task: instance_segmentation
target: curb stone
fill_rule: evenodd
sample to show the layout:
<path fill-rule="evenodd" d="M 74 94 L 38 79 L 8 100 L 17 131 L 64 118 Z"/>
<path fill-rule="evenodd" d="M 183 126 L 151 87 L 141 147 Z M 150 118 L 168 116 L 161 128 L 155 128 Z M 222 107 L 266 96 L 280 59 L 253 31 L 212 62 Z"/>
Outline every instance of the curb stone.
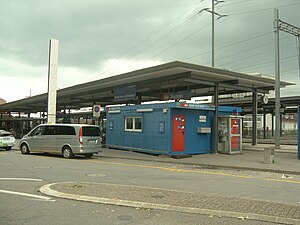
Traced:
<path fill-rule="evenodd" d="M 160 204 L 144 202 L 126 200 L 118 199 L 113 199 L 98 197 L 94 197 L 82 195 L 78 195 L 59 192 L 50 188 L 52 185 L 56 185 L 64 183 L 73 183 L 71 182 L 62 182 L 60 183 L 53 183 L 42 186 L 39 190 L 43 194 L 55 197 L 74 200 L 81 201 L 97 203 L 101 204 L 105 204 L 137 208 L 150 209 L 156 209 L 160 210 L 173 211 L 185 213 L 189 213 L 205 215 L 221 217 L 226 217 L 240 219 L 255 220 L 260 221 L 277 223 L 284 224 L 300 224 L 300 220 L 296 219 L 267 215 L 258 214 L 250 213 L 243 213 L 226 211 L 207 209 L 187 207 L 169 205 L 167 204 Z"/>

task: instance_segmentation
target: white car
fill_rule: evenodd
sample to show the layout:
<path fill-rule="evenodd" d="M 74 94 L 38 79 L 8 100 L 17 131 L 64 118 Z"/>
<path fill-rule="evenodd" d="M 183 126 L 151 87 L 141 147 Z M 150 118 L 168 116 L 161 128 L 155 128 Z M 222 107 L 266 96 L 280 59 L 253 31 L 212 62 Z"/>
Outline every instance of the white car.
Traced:
<path fill-rule="evenodd" d="M 5 148 L 7 150 L 11 150 L 11 149 L 15 144 L 15 139 L 12 133 L 4 130 L 0 130 L 0 148 Z"/>

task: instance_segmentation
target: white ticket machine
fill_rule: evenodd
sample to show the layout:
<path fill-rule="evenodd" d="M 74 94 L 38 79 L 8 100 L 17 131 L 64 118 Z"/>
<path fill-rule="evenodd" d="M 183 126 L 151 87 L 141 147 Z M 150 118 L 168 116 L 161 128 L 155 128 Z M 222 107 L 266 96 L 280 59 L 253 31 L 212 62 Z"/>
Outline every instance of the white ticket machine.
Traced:
<path fill-rule="evenodd" d="M 218 131 L 219 129 L 218 138 L 218 151 L 219 153 L 232 154 L 237 154 L 242 153 L 242 117 L 240 116 L 230 115 L 228 116 L 220 116 L 218 120 Z"/>

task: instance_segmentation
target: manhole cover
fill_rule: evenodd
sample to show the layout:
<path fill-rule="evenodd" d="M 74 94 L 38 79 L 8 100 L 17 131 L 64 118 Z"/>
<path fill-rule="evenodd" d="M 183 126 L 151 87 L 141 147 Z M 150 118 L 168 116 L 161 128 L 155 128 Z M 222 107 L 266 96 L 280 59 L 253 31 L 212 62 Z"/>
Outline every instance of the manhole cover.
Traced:
<path fill-rule="evenodd" d="M 121 221 L 128 221 L 133 219 L 133 217 L 129 215 L 120 215 L 122 216 L 118 216 L 117 219 L 119 219 Z"/>
<path fill-rule="evenodd" d="M 108 175 L 106 174 L 87 174 L 87 176 L 92 177 L 105 177 Z"/>
<path fill-rule="evenodd" d="M 153 195 L 150 197 L 160 199 L 166 197 L 162 195 Z"/>

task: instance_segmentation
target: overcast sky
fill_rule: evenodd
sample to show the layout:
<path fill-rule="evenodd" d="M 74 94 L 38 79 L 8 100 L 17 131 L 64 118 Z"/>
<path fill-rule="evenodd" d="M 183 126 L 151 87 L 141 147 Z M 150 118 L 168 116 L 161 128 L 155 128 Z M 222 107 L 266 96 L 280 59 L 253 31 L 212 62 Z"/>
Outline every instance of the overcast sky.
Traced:
<path fill-rule="evenodd" d="M 211 14 L 205 11 L 198 13 L 203 9 L 211 6 L 211 0 L 33 0 L 0 0 L 0 97 L 9 102 L 30 96 L 47 92 L 47 79 L 49 38 L 59 39 L 58 89 L 142 68 L 177 60 L 192 63 L 211 66 Z M 215 6 L 216 13 L 227 16 L 217 20 L 215 24 L 215 67 L 246 73 L 262 73 L 274 78 L 275 51 L 273 22 L 274 18 L 274 7 L 279 9 L 280 19 L 293 25 L 300 27 L 300 0 L 228 0 Z M 282 96 L 300 95 L 300 82 L 298 64 L 297 42 L 295 37 L 281 32 L 280 36 L 281 56 L 281 79 L 297 83 L 297 85 L 289 88 L 281 89 Z"/>

